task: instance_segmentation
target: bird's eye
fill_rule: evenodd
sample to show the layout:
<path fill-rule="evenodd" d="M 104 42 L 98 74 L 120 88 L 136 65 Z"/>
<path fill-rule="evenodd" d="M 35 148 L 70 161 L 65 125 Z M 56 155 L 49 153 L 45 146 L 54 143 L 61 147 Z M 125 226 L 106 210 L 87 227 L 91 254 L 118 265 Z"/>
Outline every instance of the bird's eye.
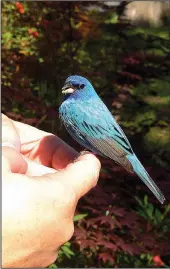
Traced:
<path fill-rule="evenodd" d="M 84 84 L 80 84 L 79 88 L 80 86 L 80 89 L 83 89 L 85 85 Z"/>

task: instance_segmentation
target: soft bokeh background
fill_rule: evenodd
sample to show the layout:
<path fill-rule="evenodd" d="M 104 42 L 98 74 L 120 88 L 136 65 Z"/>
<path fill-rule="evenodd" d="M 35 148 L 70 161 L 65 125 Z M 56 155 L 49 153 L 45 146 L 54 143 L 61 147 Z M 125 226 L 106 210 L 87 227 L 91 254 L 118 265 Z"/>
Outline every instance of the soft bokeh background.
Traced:
<path fill-rule="evenodd" d="M 98 186 L 80 201 L 78 207 L 75 218 L 75 234 L 71 241 L 63 246 L 60 251 L 58 261 L 50 267 L 163 267 L 170 266 L 170 206 L 169 202 L 170 194 L 170 18 L 170 1 L 165 2 L 141 1 L 117 4 L 109 2 L 53 2 L 47 1 L 7 2 L 3 1 L 2 6 L 2 111 L 13 119 L 21 121 L 58 135 L 78 150 L 82 149 L 77 143 L 73 141 L 60 124 L 58 117 L 58 108 L 62 100 L 61 89 L 65 80 L 69 75 L 76 74 L 85 76 L 92 82 L 95 88 L 123 128 L 129 139 L 135 151 L 155 181 L 163 191 L 167 199 L 165 205 L 161 206 L 147 188 L 137 177 L 130 175 L 122 168 L 111 161 L 102 159 L 102 170 Z"/>

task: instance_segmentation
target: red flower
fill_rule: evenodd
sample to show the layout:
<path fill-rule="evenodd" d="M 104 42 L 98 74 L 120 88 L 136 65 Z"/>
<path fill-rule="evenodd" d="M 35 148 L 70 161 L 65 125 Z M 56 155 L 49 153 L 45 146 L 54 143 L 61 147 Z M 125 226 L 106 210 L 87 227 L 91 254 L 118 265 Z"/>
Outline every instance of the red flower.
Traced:
<path fill-rule="evenodd" d="M 24 8 L 20 8 L 19 11 L 20 14 L 23 14 L 24 12 Z"/>
<path fill-rule="evenodd" d="M 17 9 L 21 15 L 22 14 L 24 13 L 24 9 L 23 5 L 19 2 L 16 2 L 15 4 Z"/>
<path fill-rule="evenodd" d="M 39 32 L 35 31 L 31 34 L 35 37 L 38 37 L 38 33 Z"/>
<path fill-rule="evenodd" d="M 30 35 L 33 35 L 34 37 L 38 37 L 39 33 L 38 35 L 38 31 L 34 31 L 31 27 L 28 31 Z"/>
<path fill-rule="evenodd" d="M 23 6 L 20 2 L 16 2 L 15 4 L 17 9 L 22 9 L 23 7 Z"/>
<path fill-rule="evenodd" d="M 162 260 L 159 255 L 157 255 L 153 257 L 152 260 L 153 264 L 158 267 L 163 266 L 165 265 L 163 261 Z"/>

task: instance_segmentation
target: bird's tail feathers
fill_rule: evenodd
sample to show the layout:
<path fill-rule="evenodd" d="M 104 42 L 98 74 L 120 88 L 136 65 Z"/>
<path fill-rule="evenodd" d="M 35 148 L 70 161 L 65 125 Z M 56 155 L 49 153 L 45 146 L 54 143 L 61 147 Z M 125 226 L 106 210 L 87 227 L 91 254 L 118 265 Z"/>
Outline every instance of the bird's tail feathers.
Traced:
<path fill-rule="evenodd" d="M 162 193 L 158 187 L 154 182 L 145 169 L 138 159 L 135 154 L 133 155 L 128 155 L 127 157 L 130 162 L 132 165 L 134 171 L 140 178 L 148 187 L 150 189 L 160 202 L 162 204 L 164 203 L 165 199 L 164 195 Z"/>

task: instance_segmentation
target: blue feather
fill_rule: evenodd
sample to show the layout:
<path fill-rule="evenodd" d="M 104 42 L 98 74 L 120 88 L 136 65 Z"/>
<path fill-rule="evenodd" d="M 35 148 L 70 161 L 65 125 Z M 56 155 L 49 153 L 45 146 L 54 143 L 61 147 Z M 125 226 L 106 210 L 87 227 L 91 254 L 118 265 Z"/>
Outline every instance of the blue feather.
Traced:
<path fill-rule="evenodd" d="M 131 163 L 133 168 L 133 170 L 140 178 L 148 187 L 154 194 L 157 198 L 162 204 L 164 203 L 165 199 L 164 195 L 162 194 L 160 190 L 149 175 L 143 166 L 138 159 L 135 154 L 131 155 L 126 156 Z"/>
<path fill-rule="evenodd" d="M 95 153 L 113 160 L 124 167 L 129 171 L 133 173 L 136 173 L 154 194 L 161 203 L 163 203 L 165 199 L 162 193 L 148 174 L 134 153 L 129 142 L 120 126 L 118 124 L 108 109 L 99 97 L 90 82 L 86 79 L 80 76 L 69 76 L 67 79 L 63 88 L 63 92 L 66 98 L 59 108 L 59 115 L 67 130 L 74 139 L 84 147 Z"/>

